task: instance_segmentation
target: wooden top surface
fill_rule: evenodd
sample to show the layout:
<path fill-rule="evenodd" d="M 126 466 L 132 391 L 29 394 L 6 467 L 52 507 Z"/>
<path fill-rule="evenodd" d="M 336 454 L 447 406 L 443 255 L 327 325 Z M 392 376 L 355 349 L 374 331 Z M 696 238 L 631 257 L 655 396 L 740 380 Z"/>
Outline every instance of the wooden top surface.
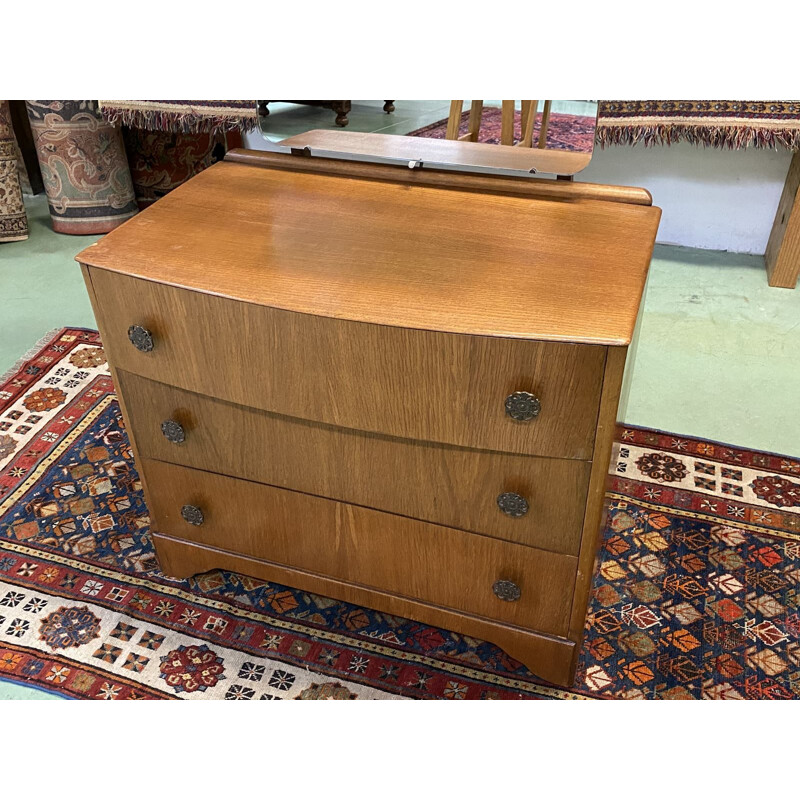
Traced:
<path fill-rule="evenodd" d="M 528 171 L 534 168 L 537 173 L 572 175 L 584 169 L 592 159 L 592 153 L 517 147 L 508 145 L 490 145 L 474 142 L 386 134 L 336 130 L 313 130 L 279 141 L 280 146 L 354 154 L 393 159 L 418 160 L 444 164 L 468 165 L 496 169 Z"/>
<path fill-rule="evenodd" d="M 570 201 L 492 194 L 223 162 L 210 167 L 79 254 L 77 261 L 141 278 L 282 309 L 370 323 L 459 333 L 617 345 L 630 342 L 661 212 L 650 206 L 581 199 Z"/>

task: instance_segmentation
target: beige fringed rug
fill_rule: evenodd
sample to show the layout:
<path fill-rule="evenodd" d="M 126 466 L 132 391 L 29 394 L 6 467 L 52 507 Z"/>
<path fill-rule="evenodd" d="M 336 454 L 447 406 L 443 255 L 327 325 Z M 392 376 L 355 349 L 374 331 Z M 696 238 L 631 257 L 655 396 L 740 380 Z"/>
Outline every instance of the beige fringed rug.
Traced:
<path fill-rule="evenodd" d="M 682 141 L 707 146 L 728 149 L 785 147 L 794 150 L 800 149 L 800 101 L 742 101 L 720 100 L 689 101 L 685 100 L 657 100 L 623 101 L 600 101 L 596 141 L 600 146 L 625 144 L 668 145 Z"/>
<path fill-rule="evenodd" d="M 148 131 L 157 131 L 179 133 L 212 133 L 237 130 L 244 131 L 254 129 L 258 122 L 256 100 L 100 100 L 99 104 L 101 113 L 106 122 L 113 125 L 119 124 Z"/>

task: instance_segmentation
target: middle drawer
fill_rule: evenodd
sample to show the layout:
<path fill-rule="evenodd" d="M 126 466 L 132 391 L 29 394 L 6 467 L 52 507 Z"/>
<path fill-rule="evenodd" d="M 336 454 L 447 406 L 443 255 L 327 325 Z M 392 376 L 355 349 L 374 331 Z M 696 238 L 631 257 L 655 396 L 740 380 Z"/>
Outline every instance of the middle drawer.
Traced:
<path fill-rule="evenodd" d="M 117 378 L 139 456 L 264 483 L 445 525 L 564 554 L 578 554 L 590 468 L 589 462 L 503 454 L 387 437 L 295 419 L 212 399 L 118 370 Z"/>

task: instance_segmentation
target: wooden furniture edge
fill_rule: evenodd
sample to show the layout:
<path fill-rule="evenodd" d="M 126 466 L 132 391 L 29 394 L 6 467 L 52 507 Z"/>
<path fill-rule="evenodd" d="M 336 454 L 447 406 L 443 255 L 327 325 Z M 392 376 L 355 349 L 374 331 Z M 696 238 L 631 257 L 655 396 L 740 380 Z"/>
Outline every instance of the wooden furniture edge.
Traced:
<path fill-rule="evenodd" d="M 569 630 L 568 637 L 575 642 L 574 660 L 571 668 L 573 679 L 584 635 L 585 621 L 597 554 L 603 529 L 606 510 L 604 503 L 619 403 L 622 391 L 623 377 L 628 347 L 608 347 L 605 374 L 602 388 L 587 500 Z"/>
<path fill-rule="evenodd" d="M 148 509 L 153 507 L 149 492 L 143 472 L 139 469 L 144 460 L 140 455 L 137 444 L 133 435 L 132 419 L 127 410 L 124 399 L 118 390 L 120 385 L 116 368 L 112 365 L 115 363 L 113 358 L 108 358 L 107 362 L 114 386 L 114 393 L 118 401 L 123 418 L 138 474 L 142 487 L 146 505 Z M 90 266 L 80 263 L 81 268 L 95 319 L 99 319 L 99 305 L 91 278 Z M 107 349 L 105 341 L 102 346 Z"/>
<path fill-rule="evenodd" d="M 489 145 L 456 137 L 440 139 L 392 134 L 318 129 L 294 135 L 279 142 L 281 147 L 326 159 L 353 156 L 359 160 L 368 162 L 372 159 L 382 159 L 379 163 L 404 166 L 412 162 L 430 169 L 446 170 L 452 167 L 468 170 L 493 170 L 512 171 L 522 177 L 550 175 L 570 179 L 587 167 L 591 160 L 592 153 L 553 149 L 548 150 L 515 145 L 508 141 L 501 141 L 500 145 Z"/>
<path fill-rule="evenodd" d="M 226 154 L 224 161 L 265 168 L 317 173 L 351 178 L 408 183 L 417 185 L 501 194 L 523 195 L 564 201 L 583 200 L 596 200 L 646 206 L 652 206 L 652 195 L 643 188 L 611 186 L 571 181 L 560 181 L 538 178 L 499 176 L 425 168 L 419 170 L 400 165 L 377 164 L 341 159 L 316 158 L 282 153 L 242 149 L 233 149 Z"/>
<path fill-rule="evenodd" d="M 153 539 L 162 572 L 175 578 L 185 578 L 215 569 L 221 569 L 287 585 L 302 590 L 418 621 L 494 643 L 508 654 L 528 667 L 532 673 L 548 682 L 568 687 L 572 681 L 575 644 L 571 641 L 549 636 L 383 592 L 267 561 L 251 558 L 173 538 L 153 531 Z"/>
<path fill-rule="evenodd" d="M 800 151 L 793 154 L 765 253 L 765 262 L 769 286 L 792 289 L 796 287 L 800 270 L 800 198 L 797 193 L 800 188 Z"/>

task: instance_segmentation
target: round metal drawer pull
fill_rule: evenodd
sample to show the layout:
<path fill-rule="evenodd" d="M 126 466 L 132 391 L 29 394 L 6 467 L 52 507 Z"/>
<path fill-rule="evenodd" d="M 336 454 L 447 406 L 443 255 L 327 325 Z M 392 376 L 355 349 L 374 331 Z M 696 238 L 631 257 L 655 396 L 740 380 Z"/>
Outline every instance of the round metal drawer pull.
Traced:
<path fill-rule="evenodd" d="M 529 505 L 527 500 L 520 495 L 512 492 L 501 493 L 497 498 L 497 505 L 502 512 L 507 515 L 515 518 L 524 516 L 529 511 Z"/>
<path fill-rule="evenodd" d="M 137 350 L 144 352 L 151 352 L 154 348 L 154 341 L 151 332 L 145 328 L 139 325 L 131 325 L 128 330 L 128 338 Z"/>
<path fill-rule="evenodd" d="M 541 403 L 538 397 L 528 392 L 522 391 L 518 391 L 509 395 L 505 401 L 505 410 L 507 415 L 513 419 L 519 421 L 527 421 L 537 416 L 541 410 Z"/>
<path fill-rule="evenodd" d="M 161 431 L 165 438 L 172 443 L 179 444 L 185 442 L 185 432 L 182 426 L 177 421 L 170 419 L 161 422 Z"/>
<path fill-rule="evenodd" d="M 202 511 L 199 507 L 190 505 L 184 505 L 181 510 L 181 515 L 187 523 L 197 526 L 202 525 L 204 521 L 204 516 Z"/>
<path fill-rule="evenodd" d="M 492 588 L 495 595 L 501 600 L 509 602 L 513 602 L 519 600 L 521 595 L 520 587 L 512 581 L 503 580 L 499 580 L 494 583 Z"/>

